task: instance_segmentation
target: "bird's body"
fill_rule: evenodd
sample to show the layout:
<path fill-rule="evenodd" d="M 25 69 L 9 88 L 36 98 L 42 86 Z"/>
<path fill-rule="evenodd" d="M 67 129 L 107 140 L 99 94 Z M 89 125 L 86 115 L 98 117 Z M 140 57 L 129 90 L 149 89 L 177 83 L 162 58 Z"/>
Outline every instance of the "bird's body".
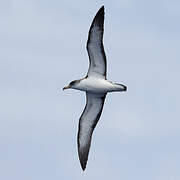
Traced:
<path fill-rule="evenodd" d="M 121 91 L 126 91 L 126 86 L 108 81 L 106 77 L 107 71 L 107 67 L 106 58 L 103 45 L 104 20 L 104 6 L 102 6 L 97 13 L 91 25 L 89 32 L 87 44 L 87 49 L 89 57 L 89 67 L 88 72 L 86 77 L 78 80 L 73 81 L 67 86 L 63 88 L 63 90 L 71 88 L 71 89 L 75 89 L 86 92 L 86 105 L 84 110 L 79 120 L 78 136 L 77 140 L 78 148 L 78 154 L 82 169 L 85 170 L 88 158 L 89 151 L 91 143 L 92 134 L 101 115 L 105 99 L 108 92 Z"/>
<path fill-rule="evenodd" d="M 80 79 L 78 84 L 72 89 L 75 89 L 88 92 L 90 93 L 94 93 L 96 94 L 112 92 L 117 91 L 124 91 L 125 86 L 123 85 L 111 82 L 105 79 L 93 77 L 88 77 L 86 78 Z"/>

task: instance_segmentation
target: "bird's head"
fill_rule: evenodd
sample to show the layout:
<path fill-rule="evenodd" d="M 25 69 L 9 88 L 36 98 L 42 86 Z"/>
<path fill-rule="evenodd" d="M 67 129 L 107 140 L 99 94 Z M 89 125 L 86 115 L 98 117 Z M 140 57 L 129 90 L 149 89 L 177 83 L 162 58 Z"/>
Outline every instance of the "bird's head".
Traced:
<path fill-rule="evenodd" d="M 70 89 L 76 89 L 77 85 L 79 82 L 79 80 L 73 80 L 75 81 L 71 81 L 68 86 L 66 86 L 62 89 L 64 90 L 72 88 Z"/>

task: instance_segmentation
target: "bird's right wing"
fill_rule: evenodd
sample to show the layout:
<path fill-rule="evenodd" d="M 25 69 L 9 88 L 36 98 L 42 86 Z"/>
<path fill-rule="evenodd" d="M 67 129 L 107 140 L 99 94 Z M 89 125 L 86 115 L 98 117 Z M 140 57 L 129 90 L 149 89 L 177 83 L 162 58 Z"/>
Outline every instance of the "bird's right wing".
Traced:
<path fill-rule="evenodd" d="M 94 18 L 90 28 L 88 38 L 87 45 L 87 49 L 89 57 L 89 68 L 87 76 L 93 76 L 101 78 L 106 79 L 106 74 L 107 68 L 106 58 L 103 45 L 103 41 L 104 23 L 104 6 L 102 6 L 99 10 Z"/>
<path fill-rule="evenodd" d="M 86 93 L 86 105 L 84 110 L 79 120 L 78 139 L 78 152 L 81 165 L 82 169 L 85 170 L 87 161 L 88 160 L 88 156 L 91 143 L 91 139 L 93 131 L 101 115 L 101 114 L 103 107 L 106 94 L 94 94 Z"/>

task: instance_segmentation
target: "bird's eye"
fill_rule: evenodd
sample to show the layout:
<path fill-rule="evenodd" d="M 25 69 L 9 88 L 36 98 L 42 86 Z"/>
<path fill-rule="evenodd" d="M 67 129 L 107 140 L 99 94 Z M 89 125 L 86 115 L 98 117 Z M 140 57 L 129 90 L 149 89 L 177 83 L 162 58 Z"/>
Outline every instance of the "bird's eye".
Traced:
<path fill-rule="evenodd" d="M 71 81 L 73 82 L 70 82 L 70 86 L 73 86 L 75 83 L 75 81 Z"/>

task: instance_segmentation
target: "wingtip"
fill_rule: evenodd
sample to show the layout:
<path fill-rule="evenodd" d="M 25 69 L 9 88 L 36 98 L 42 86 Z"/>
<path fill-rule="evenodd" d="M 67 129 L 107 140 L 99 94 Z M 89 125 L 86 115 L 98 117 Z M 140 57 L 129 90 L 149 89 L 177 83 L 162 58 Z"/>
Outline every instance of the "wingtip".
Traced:
<path fill-rule="evenodd" d="M 86 168 L 86 163 L 85 165 L 81 164 L 81 167 L 83 171 L 84 172 Z"/>
<path fill-rule="evenodd" d="M 79 151 L 78 155 L 79 153 L 79 156 L 80 164 L 83 171 L 85 171 L 87 162 L 88 155 L 86 155 Z"/>
<path fill-rule="evenodd" d="M 92 24 L 95 23 L 96 23 L 103 27 L 104 23 L 104 14 L 105 16 L 104 8 L 104 4 L 98 11 L 95 16 L 93 20 Z"/>
<path fill-rule="evenodd" d="M 82 170 L 85 171 L 86 167 L 87 161 L 82 160 L 81 156 L 80 158 L 80 162 Z"/>
<path fill-rule="evenodd" d="M 104 6 L 105 5 L 101 6 L 101 7 L 98 12 L 100 13 L 100 12 L 104 13 L 104 8 L 105 10 Z"/>
<path fill-rule="evenodd" d="M 104 5 L 102 5 L 100 9 L 103 9 L 104 11 Z"/>

